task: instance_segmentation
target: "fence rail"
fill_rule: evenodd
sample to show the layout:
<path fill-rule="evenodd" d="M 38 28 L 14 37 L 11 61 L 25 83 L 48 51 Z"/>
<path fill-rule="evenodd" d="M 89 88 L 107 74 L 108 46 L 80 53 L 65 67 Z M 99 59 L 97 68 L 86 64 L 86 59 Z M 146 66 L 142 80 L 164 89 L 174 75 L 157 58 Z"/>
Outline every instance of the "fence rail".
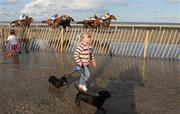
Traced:
<path fill-rule="evenodd" d="M 142 26 L 144 27 L 138 26 L 114 26 L 111 30 L 95 29 L 88 29 L 92 36 L 92 44 L 94 48 L 94 52 L 98 54 L 106 54 L 126 56 L 149 58 L 153 58 L 168 59 L 173 60 L 179 58 L 180 48 L 180 27 L 168 27 Z M 74 50 L 79 41 L 81 33 L 87 29 L 75 28 L 73 28 L 66 32 L 60 29 L 37 28 L 21 29 L 22 28 L 16 29 L 17 36 L 21 42 L 21 51 L 51 51 L 70 52 L 74 52 Z M 0 40 L 2 52 L 4 51 L 5 46 L 5 42 L 9 34 L 10 28 L 6 27 L 0 29 Z"/>

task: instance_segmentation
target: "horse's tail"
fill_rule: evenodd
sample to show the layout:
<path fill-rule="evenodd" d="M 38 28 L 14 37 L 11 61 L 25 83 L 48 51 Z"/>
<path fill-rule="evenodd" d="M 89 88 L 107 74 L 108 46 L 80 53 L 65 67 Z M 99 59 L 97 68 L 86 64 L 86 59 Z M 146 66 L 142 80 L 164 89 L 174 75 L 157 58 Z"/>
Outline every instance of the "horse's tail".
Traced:
<path fill-rule="evenodd" d="M 42 23 L 47 23 L 47 20 L 43 21 L 40 22 Z"/>
<path fill-rule="evenodd" d="M 78 24 L 84 24 L 84 22 L 83 21 L 79 21 L 79 22 L 76 23 Z"/>
<path fill-rule="evenodd" d="M 13 21 L 9 24 L 12 24 L 16 22 L 16 19 L 15 21 Z"/>

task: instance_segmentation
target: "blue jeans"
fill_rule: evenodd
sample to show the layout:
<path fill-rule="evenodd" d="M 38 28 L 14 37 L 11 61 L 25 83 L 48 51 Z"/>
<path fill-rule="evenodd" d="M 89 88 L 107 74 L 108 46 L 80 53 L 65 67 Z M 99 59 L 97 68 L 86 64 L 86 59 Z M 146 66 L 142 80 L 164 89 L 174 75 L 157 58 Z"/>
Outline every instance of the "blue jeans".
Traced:
<path fill-rule="evenodd" d="M 80 84 L 85 85 L 86 85 L 86 82 L 90 76 L 90 74 L 89 67 L 87 65 L 83 65 L 83 68 L 81 69 L 80 76 Z"/>

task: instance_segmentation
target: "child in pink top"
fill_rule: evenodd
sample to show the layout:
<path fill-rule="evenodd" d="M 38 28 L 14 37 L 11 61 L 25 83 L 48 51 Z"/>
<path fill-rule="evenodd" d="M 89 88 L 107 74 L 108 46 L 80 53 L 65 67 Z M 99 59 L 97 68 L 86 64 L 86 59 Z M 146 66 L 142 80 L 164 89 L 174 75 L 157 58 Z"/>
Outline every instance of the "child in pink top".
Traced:
<path fill-rule="evenodd" d="M 9 45 L 10 53 L 11 51 L 14 56 L 15 52 L 17 52 L 18 54 L 19 50 L 19 44 L 17 38 L 15 34 L 15 30 L 13 29 L 10 30 L 10 35 L 8 37 L 7 41 Z"/>

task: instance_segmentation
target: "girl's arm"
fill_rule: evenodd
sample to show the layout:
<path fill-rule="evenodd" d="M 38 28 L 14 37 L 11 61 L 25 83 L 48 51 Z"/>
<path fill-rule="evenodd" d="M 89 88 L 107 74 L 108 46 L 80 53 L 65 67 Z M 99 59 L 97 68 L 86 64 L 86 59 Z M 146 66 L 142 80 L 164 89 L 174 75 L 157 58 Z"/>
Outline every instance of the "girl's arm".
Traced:
<path fill-rule="evenodd" d="M 94 55 L 93 48 L 90 55 L 91 55 L 91 60 L 94 67 L 96 67 L 96 60 Z"/>
<path fill-rule="evenodd" d="M 90 51 L 91 49 L 90 54 L 90 58 L 92 62 L 95 61 L 96 61 L 95 58 L 92 46 L 90 46 Z"/>
<path fill-rule="evenodd" d="M 76 49 L 74 54 L 74 58 L 76 62 L 79 66 L 82 66 L 82 62 L 80 58 L 80 54 L 82 53 L 83 48 L 80 44 Z"/>

